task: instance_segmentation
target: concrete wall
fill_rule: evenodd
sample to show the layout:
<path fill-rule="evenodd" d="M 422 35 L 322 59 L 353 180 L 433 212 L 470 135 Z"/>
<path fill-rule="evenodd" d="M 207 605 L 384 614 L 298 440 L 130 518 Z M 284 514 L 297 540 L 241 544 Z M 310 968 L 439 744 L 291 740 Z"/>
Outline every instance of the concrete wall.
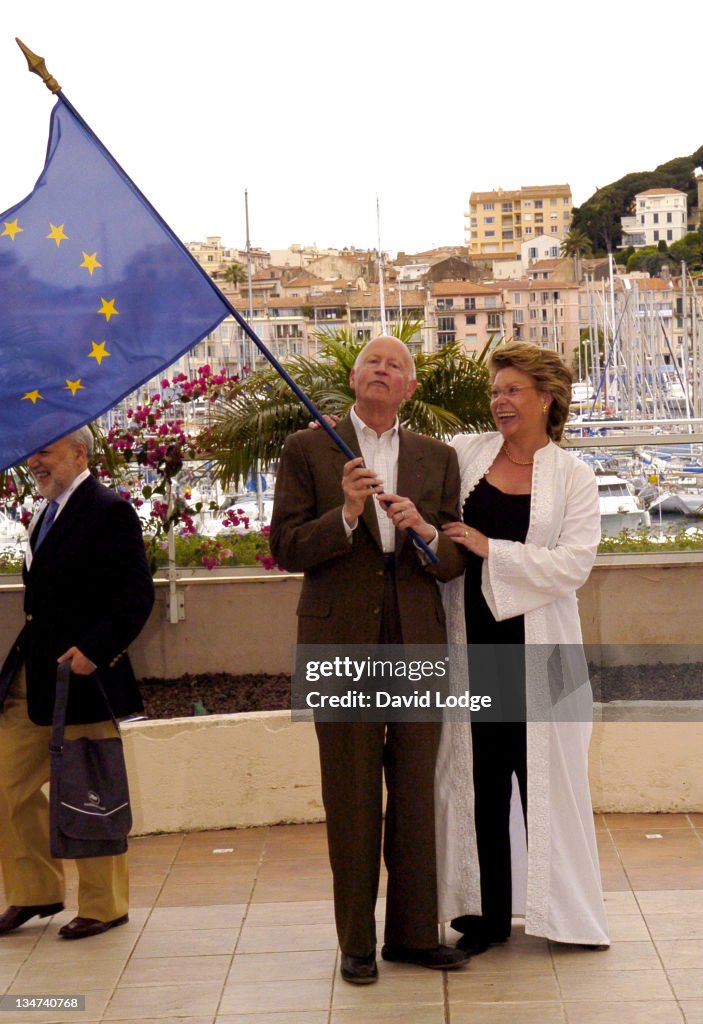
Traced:
<path fill-rule="evenodd" d="M 168 583 L 157 580 L 157 603 L 148 624 L 130 652 L 139 677 L 175 678 L 186 672 L 278 673 L 290 671 L 296 626 L 295 611 L 301 587 L 301 577 L 280 574 L 225 576 L 215 574 L 181 579 L 177 587 L 184 597 L 185 619 L 173 625 L 167 620 Z M 682 646 L 700 643 L 703 618 L 703 555 L 671 556 L 662 564 L 657 556 L 615 556 L 600 559 L 578 596 L 585 643 L 642 645 L 637 657 L 647 660 L 646 645 L 672 645 L 671 660 L 690 660 Z M 7 650 L 22 624 L 21 583 L 3 584 L 0 576 L 0 654 Z"/>
<path fill-rule="evenodd" d="M 314 821 L 323 818 L 315 736 L 310 723 L 291 723 L 288 712 L 265 713 L 141 722 L 123 727 L 135 810 L 135 833 L 245 826 L 288 821 Z M 183 583 L 186 620 L 173 625 L 167 621 L 168 587 L 159 583 L 157 607 L 131 653 L 139 676 L 175 677 L 187 672 L 227 671 L 237 673 L 290 671 L 300 579 L 294 577 L 269 576 L 259 579 L 193 579 Z M 598 565 L 579 595 L 585 639 L 588 643 L 622 645 L 623 661 L 632 656 L 630 645 L 637 644 L 640 660 L 646 660 L 652 644 L 671 644 L 671 660 L 693 661 L 703 615 L 703 566 L 699 559 L 685 559 L 656 565 L 656 560 Z M 626 721 L 595 722 L 590 754 L 590 779 L 596 811 L 703 811 L 703 722 L 675 721 L 662 722 Z M 0 586 L 0 654 L 7 650 L 22 621 L 21 586 Z"/>

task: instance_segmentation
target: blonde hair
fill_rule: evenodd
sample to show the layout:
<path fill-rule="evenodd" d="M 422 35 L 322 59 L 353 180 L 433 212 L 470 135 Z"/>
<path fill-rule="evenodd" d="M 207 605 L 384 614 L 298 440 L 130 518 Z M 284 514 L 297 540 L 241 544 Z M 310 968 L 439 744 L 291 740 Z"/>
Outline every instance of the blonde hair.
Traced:
<path fill-rule="evenodd" d="M 549 437 L 556 442 L 560 441 L 569 412 L 573 377 L 571 371 L 556 353 L 529 342 L 513 342 L 498 346 L 490 355 L 488 365 L 492 380 L 500 370 L 511 367 L 528 375 L 538 391 L 551 393 L 552 400 L 549 406 L 546 429 Z"/>

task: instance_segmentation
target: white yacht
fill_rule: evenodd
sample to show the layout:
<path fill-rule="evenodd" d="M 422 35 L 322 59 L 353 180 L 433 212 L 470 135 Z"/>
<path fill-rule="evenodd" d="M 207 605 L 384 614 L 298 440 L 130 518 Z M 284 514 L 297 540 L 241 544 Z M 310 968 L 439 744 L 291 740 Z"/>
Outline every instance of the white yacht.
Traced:
<path fill-rule="evenodd" d="M 623 478 L 613 474 L 595 474 L 598 486 L 602 531 L 604 535 L 616 535 L 624 529 L 637 530 L 650 527 L 650 513 L 641 507 L 631 484 Z"/>

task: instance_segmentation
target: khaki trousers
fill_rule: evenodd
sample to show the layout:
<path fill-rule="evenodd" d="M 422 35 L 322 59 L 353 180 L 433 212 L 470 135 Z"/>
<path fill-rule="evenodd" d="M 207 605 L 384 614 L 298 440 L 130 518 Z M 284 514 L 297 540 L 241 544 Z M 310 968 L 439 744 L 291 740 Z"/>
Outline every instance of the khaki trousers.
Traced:
<path fill-rule="evenodd" d="M 49 851 L 49 802 L 42 788 L 50 778 L 50 727 L 36 726 L 29 718 L 27 712 L 25 675 L 22 667 L 13 682 L 0 718 L 0 857 L 6 898 L 9 905 L 28 906 L 63 902 L 65 893 L 63 862 L 52 858 Z M 76 861 L 78 872 L 78 916 L 104 921 L 111 921 L 127 913 L 129 890 L 127 854 L 121 856 L 82 858 Z M 91 724 L 67 726 L 65 732 L 67 740 L 84 736 L 95 740 L 114 736 L 114 724 L 109 721 Z"/>

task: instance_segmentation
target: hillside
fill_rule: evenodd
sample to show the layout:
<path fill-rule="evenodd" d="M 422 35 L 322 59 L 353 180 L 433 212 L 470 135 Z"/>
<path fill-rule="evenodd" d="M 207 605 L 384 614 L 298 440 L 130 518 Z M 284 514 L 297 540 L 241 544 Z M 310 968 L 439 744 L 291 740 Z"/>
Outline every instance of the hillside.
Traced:
<path fill-rule="evenodd" d="M 620 218 L 630 212 L 630 204 L 637 193 L 656 187 L 671 187 L 687 193 L 689 209 L 697 204 L 697 191 L 694 172 L 697 167 L 703 166 L 703 145 L 689 156 L 678 157 L 660 165 L 652 171 L 633 172 L 610 184 L 597 190 L 584 204 L 574 209 L 572 228 L 584 231 L 591 239 L 595 251 L 606 251 L 617 248 L 621 239 Z"/>

